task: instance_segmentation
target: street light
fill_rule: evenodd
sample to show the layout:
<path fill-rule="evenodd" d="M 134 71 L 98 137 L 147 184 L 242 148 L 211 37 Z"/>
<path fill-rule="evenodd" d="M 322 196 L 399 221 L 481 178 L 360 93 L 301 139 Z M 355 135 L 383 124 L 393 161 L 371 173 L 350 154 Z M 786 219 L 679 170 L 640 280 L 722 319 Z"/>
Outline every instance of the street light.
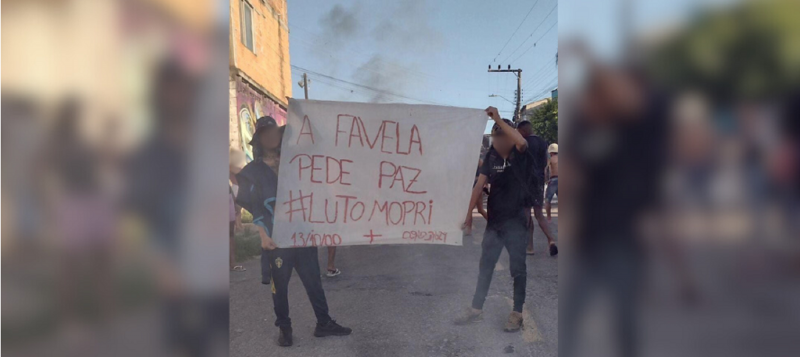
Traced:
<path fill-rule="evenodd" d="M 516 104 L 514 102 L 502 96 L 494 94 L 491 94 L 488 96 L 493 98 L 497 97 L 501 98 L 507 101 L 512 104 Z"/>

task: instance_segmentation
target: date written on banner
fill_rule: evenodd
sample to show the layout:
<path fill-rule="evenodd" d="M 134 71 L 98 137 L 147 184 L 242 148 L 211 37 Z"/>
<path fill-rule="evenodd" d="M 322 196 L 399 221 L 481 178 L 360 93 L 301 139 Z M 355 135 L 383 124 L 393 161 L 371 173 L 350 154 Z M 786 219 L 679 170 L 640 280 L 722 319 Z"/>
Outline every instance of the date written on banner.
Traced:
<path fill-rule="evenodd" d="M 307 233 L 298 232 L 293 233 L 291 238 L 293 243 L 293 247 L 303 247 L 326 246 L 337 246 L 342 244 L 342 237 L 338 234 L 315 233 L 313 230 Z"/>

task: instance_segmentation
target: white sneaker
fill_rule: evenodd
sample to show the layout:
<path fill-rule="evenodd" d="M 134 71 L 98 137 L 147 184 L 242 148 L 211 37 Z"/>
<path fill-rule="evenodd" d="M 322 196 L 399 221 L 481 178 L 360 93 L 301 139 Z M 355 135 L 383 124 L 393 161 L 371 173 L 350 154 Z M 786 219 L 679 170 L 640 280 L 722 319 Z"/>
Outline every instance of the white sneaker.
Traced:
<path fill-rule="evenodd" d="M 327 271 L 326 276 L 330 278 L 337 276 L 341 274 L 341 272 L 338 268 L 333 271 L 329 270 Z"/>

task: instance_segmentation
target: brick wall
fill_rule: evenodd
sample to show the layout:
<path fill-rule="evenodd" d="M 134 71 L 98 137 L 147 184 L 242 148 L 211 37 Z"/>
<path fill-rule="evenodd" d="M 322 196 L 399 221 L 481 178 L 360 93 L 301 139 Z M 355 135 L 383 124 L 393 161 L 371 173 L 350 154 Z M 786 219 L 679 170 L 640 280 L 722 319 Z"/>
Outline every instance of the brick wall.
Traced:
<path fill-rule="evenodd" d="M 287 106 L 286 97 L 292 97 L 292 85 L 289 50 L 289 39 L 286 0 L 245 0 L 253 7 L 252 20 L 253 26 L 254 52 L 249 49 L 242 43 L 241 23 L 241 0 L 230 0 L 231 8 L 232 58 L 235 62 L 235 66 L 257 85 L 264 89 L 282 105 Z"/>
<path fill-rule="evenodd" d="M 233 72 L 231 74 L 229 80 L 229 142 L 230 147 L 241 149 L 243 148 L 241 140 L 240 127 L 238 119 L 236 82 Z"/>

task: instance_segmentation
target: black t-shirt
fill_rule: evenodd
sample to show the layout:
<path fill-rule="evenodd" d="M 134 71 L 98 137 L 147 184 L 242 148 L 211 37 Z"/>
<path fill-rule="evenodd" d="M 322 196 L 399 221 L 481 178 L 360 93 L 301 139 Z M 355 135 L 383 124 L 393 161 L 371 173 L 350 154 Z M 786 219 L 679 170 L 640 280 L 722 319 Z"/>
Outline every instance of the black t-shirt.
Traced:
<path fill-rule="evenodd" d="M 236 203 L 251 213 L 253 217 L 253 223 L 264 228 L 267 234 L 272 236 L 273 232 L 275 203 L 277 193 L 278 177 L 275 171 L 260 159 L 256 159 L 245 166 L 237 176 L 239 187 Z"/>
<path fill-rule="evenodd" d="M 548 153 L 547 154 L 548 143 L 540 137 L 535 135 L 532 135 L 525 138 L 528 143 L 528 150 L 531 152 L 533 160 L 533 166 L 535 170 L 535 173 L 538 179 L 538 185 L 543 186 L 545 174 L 545 169 L 547 165 Z"/>
<path fill-rule="evenodd" d="M 505 160 L 497 151 L 491 148 L 485 156 L 480 173 L 487 176 L 487 182 L 491 185 L 487 202 L 488 224 L 489 228 L 514 219 L 520 219 L 522 223 L 526 222 L 530 207 L 529 196 L 531 188 L 529 184 L 532 173 L 532 156 L 529 150 L 519 152 L 515 147 Z"/>
<path fill-rule="evenodd" d="M 642 249 L 635 230 L 640 215 L 659 201 L 659 185 L 665 163 L 669 136 L 667 115 L 669 102 L 666 97 L 655 94 L 650 97 L 646 112 L 635 118 L 617 120 L 601 130 L 586 124 L 579 118 L 566 134 L 569 144 L 564 145 L 562 152 L 563 160 L 568 161 L 580 170 L 582 179 L 587 185 L 575 198 L 579 217 L 575 239 L 578 252 L 586 257 L 597 257 L 599 252 L 608 247 L 623 247 Z M 622 157 L 625 164 L 620 164 Z"/>

